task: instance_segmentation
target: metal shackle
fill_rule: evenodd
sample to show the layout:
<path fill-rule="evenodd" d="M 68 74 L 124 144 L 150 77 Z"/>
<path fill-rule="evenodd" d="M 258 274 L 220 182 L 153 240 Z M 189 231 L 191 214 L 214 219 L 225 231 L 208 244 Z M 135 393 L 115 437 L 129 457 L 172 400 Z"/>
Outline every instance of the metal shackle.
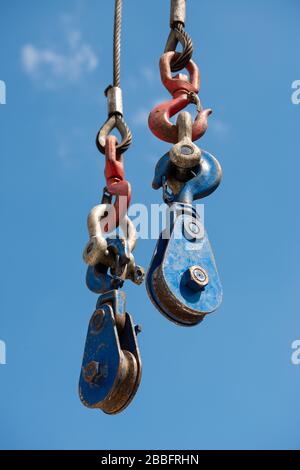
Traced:
<path fill-rule="evenodd" d="M 176 123 L 178 131 L 178 143 L 173 146 L 169 154 L 171 162 L 177 167 L 185 169 L 188 168 L 192 168 L 199 165 L 201 156 L 201 150 L 192 142 L 193 120 L 191 114 L 185 111 L 179 114 Z"/>
<path fill-rule="evenodd" d="M 86 263 L 91 266 L 95 266 L 96 264 L 101 263 L 107 266 L 112 266 L 114 263 L 113 255 L 109 253 L 107 241 L 103 236 L 105 221 L 105 215 L 110 213 L 108 212 L 114 207 L 109 204 L 101 204 L 94 207 L 89 213 L 87 222 L 90 239 L 83 252 L 83 258 Z M 134 225 L 127 215 L 126 215 L 120 223 L 120 226 L 125 237 L 126 242 L 128 245 L 128 249 L 130 253 L 134 250 L 136 243 L 136 231 Z"/>

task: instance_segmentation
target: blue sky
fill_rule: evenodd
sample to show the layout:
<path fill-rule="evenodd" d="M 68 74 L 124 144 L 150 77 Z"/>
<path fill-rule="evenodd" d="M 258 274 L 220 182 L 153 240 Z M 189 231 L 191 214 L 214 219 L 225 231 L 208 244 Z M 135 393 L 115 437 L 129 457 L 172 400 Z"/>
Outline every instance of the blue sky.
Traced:
<path fill-rule="evenodd" d="M 205 218 L 224 288 L 224 301 L 220 310 L 197 327 L 190 329 L 176 327 L 155 311 L 143 287 L 126 284 L 128 310 L 144 328 L 139 340 L 143 361 L 143 378 L 136 400 L 123 414 L 112 417 L 84 408 L 77 397 L 77 385 L 87 327 L 97 299 L 85 286 L 85 266 L 80 256 L 87 240 L 86 218 L 89 211 L 98 201 L 103 185 L 103 159 L 93 143 L 106 114 L 103 90 L 111 81 L 111 55 L 113 2 L 67 0 L 37 1 L 3 0 L 1 4 L 0 77 L 7 85 L 7 104 L 0 107 L 1 199 L 2 229 L 0 338 L 7 344 L 7 365 L 0 367 L 0 449 L 225 449 L 300 448 L 299 422 L 300 418 L 300 366 L 291 365 L 291 343 L 300 337 L 299 304 L 299 137 L 300 107 L 291 103 L 291 83 L 299 78 L 300 3 L 296 0 L 188 0 L 187 29 L 194 39 L 194 58 L 201 68 L 203 105 L 214 108 L 209 130 L 199 145 L 217 156 L 223 168 L 224 178 L 219 190 L 205 200 Z M 161 202 L 161 194 L 150 189 L 155 163 L 170 147 L 156 139 L 147 128 L 146 118 L 153 105 L 169 96 L 159 80 L 158 61 L 168 33 L 169 2 L 125 0 L 122 55 L 122 80 L 126 118 L 134 134 L 134 144 L 126 154 L 126 173 L 133 186 L 133 202 L 149 204 Z M 156 241 L 140 241 L 135 253 L 137 262 L 148 267 Z"/>

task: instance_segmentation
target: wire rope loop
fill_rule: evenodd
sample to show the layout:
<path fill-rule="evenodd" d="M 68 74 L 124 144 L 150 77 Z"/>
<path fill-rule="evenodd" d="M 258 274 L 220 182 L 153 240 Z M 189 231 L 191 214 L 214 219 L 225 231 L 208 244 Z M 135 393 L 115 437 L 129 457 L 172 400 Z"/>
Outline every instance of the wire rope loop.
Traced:
<path fill-rule="evenodd" d="M 178 53 L 179 55 L 175 57 L 171 65 L 171 72 L 177 72 L 185 68 L 191 59 L 193 54 L 193 43 L 191 38 L 188 33 L 184 29 L 184 25 L 178 22 L 171 30 L 165 48 L 165 52 L 175 51 L 179 42 L 181 44 L 183 49 L 182 52 Z"/>
<path fill-rule="evenodd" d="M 132 134 L 128 126 L 121 115 L 111 115 L 107 120 L 102 127 L 98 133 L 96 139 L 96 144 L 99 151 L 103 154 L 105 154 L 105 150 L 106 140 L 108 136 L 114 129 L 118 130 L 121 136 L 121 142 L 117 145 L 116 150 L 117 154 L 125 153 L 128 149 L 132 142 Z"/>

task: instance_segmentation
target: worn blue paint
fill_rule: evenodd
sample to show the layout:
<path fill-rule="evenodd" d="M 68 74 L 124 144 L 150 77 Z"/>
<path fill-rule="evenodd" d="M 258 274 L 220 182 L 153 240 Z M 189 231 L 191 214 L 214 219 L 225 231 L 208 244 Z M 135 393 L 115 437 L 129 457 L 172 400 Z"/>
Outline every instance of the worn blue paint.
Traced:
<path fill-rule="evenodd" d="M 209 195 L 215 191 L 221 182 L 222 172 L 220 165 L 217 159 L 213 155 L 203 150 L 201 152 L 201 161 L 198 173 L 186 183 L 177 196 L 176 195 L 175 201 L 184 203 L 188 204 L 192 204 L 195 200 L 203 198 Z"/>
<path fill-rule="evenodd" d="M 86 277 L 86 283 L 88 288 L 94 293 L 101 294 L 113 289 L 113 284 L 114 278 L 107 273 L 108 267 L 101 265 L 97 265 L 97 267 L 93 266 L 89 266 L 87 270 Z"/>
<path fill-rule="evenodd" d="M 100 331 L 97 333 L 94 328 L 91 320 L 88 329 L 79 383 L 79 387 L 81 399 L 86 406 L 91 407 L 98 407 L 109 394 L 113 388 L 120 364 L 121 359 L 120 352 L 120 344 L 117 329 L 115 323 L 115 313 L 121 315 L 125 315 L 125 293 L 114 290 L 99 297 L 97 304 L 97 308 L 101 308 L 105 313 L 103 325 Z M 92 384 L 85 381 L 83 372 L 86 366 L 92 361 L 96 361 L 102 365 L 106 372 L 97 384 Z"/>
<path fill-rule="evenodd" d="M 182 235 L 185 219 L 191 220 L 188 214 L 178 215 L 175 221 L 170 240 L 166 248 L 162 262 L 162 267 L 164 278 L 170 290 L 181 304 L 205 314 L 211 313 L 218 308 L 222 300 L 222 289 L 213 254 L 206 231 L 203 230 L 204 236 L 198 240 L 194 241 L 189 240 Z M 184 275 L 189 267 L 199 264 L 207 272 L 209 279 L 208 285 L 201 292 L 195 292 L 184 283 Z"/>
<path fill-rule="evenodd" d="M 164 239 L 162 234 L 158 242 L 147 276 L 147 288 L 151 299 L 160 312 L 176 323 L 187 326 L 197 323 L 203 320 L 203 315 L 211 313 L 219 307 L 222 301 L 222 288 L 211 247 L 206 232 L 202 225 L 201 236 L 192 240 L 184 235 L 184 231 L 185 223 L 195 219 L 200 226 L 199 217 L 194 208 L 189 205 L 175 203 L 171 206 L 170 219 L 170 239 Z M 193 320 L 185 322 L 174 313 L 174 309 L 170 308 L 166 294 L 165 299 L 165 303 L 161 295 L 158 297 L 153 285 L 153 276 L 157 268 L 161 267 L 163 278 L 167 288 L 176 299 L 177 302 L 182 309 L 188 309 L 199 315 L 197 322 Z M 196 292 L 186 285 L 185 280 L 187 271 L 190 267 L 196 265 L 200 266 L 207 272 L 209 279 L 208 285 L 203 289 L 198 292 Z"/>
<path fill-rule="evenodd" d="M 216 190 L 222 179 L 222 169 L 217 159 L 205 150 L 201 150 L 201 160 L 199 166 L 193 169 L 193 176 L 185 183 L 177 194 L 173 194 L 168 187 L 168 178 L 172 173 L 174 167 L 170 160 L 169 153 L 165 154 L 156 164 L 154 179 L 152 184 L 154 189 L 163 188 L 163 197 L 165 202 L 170 205 L 169 241 L 160 236 L 147 276 L 147 287 L 150 298 L 159 311 L 176 323 L 187 326 L 201 322 L 205 315 L 213 312 L 219 307 L 222 301 L 222 288 L 211 247 L 206 233 L 199 217 L 192 205 L 193 201 L 206 197 Z M 196 292 L 186 282 L 188 271 L 192 266 L 199 266 L 206 271 L 209 279 L 208 285 Z M 185 235 L 185 224 L 193 220 L 201 227 L 201 238 L 191 239 Z M 163 280 L 163 287 L 159 286 Z"/>
<path fill-rule="evenodd" d="M 205 150 L 201 150 L 201 162 L 196 172 L 196 175 L 187 182 L 176 196 L 172 195 L 169 197 L 164 197 L 166 203 L 170 203 L 175 201 L 190 204 L 194 201 L 206 197 L 216 190 L 220 183 L 221 182 L 222 174 L 221 166 L 216 158 Z M 169 153 L 166 153 L 158 162 L 155 169 L 155 173 L 152 185 L 155 190 L 163 186 L 163 182 L 167 180 L 171 165 Z"/>
<path fill-rule="evenodd" d="M 116 267 L 114 275 L 108 274 L 109 267 L 100 263 L 95 266 L 89 266 L 87 270 L 86 279 L 87 287 L 93 292 L 99 294 L 103 294 L 108 291 L 122 287 L 124 282 L 119 275 L 121 275 L 125 266 L 129 263 L 130 257 L 128 243 L 122 238 L 117 236 L 114 238 L 108 238 L 106 239 L 108 251 L 118 257 L 118 265 Z"/>

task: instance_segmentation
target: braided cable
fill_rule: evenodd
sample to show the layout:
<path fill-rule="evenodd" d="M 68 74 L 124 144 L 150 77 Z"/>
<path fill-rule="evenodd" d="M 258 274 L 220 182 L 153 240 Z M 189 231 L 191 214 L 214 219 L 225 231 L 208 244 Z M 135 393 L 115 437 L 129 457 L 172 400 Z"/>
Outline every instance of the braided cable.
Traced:
<path fill-rule="evenodd" d="M 113 52 L 114 58 L 113 83 L 115 87 L 120 87 L 120 66 L 121 58 L 120 60 L 121 52 L 121 37 L 122 15 L 122 0 L 115 0 L 115 4 L 114 27 L 114 33 Z"/>
<path fill-rule="evenodd" d="M 182 23 L 178 23 L 173 30 L 176 36 L 177 40 L 181 43 L 183 48 L 182 52 L 178 58 L 171 64 L 171 68 L 172 72 L 177 72 L 185 68 L 191 59 L 193 54 L 193 43 L 191 38 L 188 33 L 184 30 L 184 26 Z"/>

